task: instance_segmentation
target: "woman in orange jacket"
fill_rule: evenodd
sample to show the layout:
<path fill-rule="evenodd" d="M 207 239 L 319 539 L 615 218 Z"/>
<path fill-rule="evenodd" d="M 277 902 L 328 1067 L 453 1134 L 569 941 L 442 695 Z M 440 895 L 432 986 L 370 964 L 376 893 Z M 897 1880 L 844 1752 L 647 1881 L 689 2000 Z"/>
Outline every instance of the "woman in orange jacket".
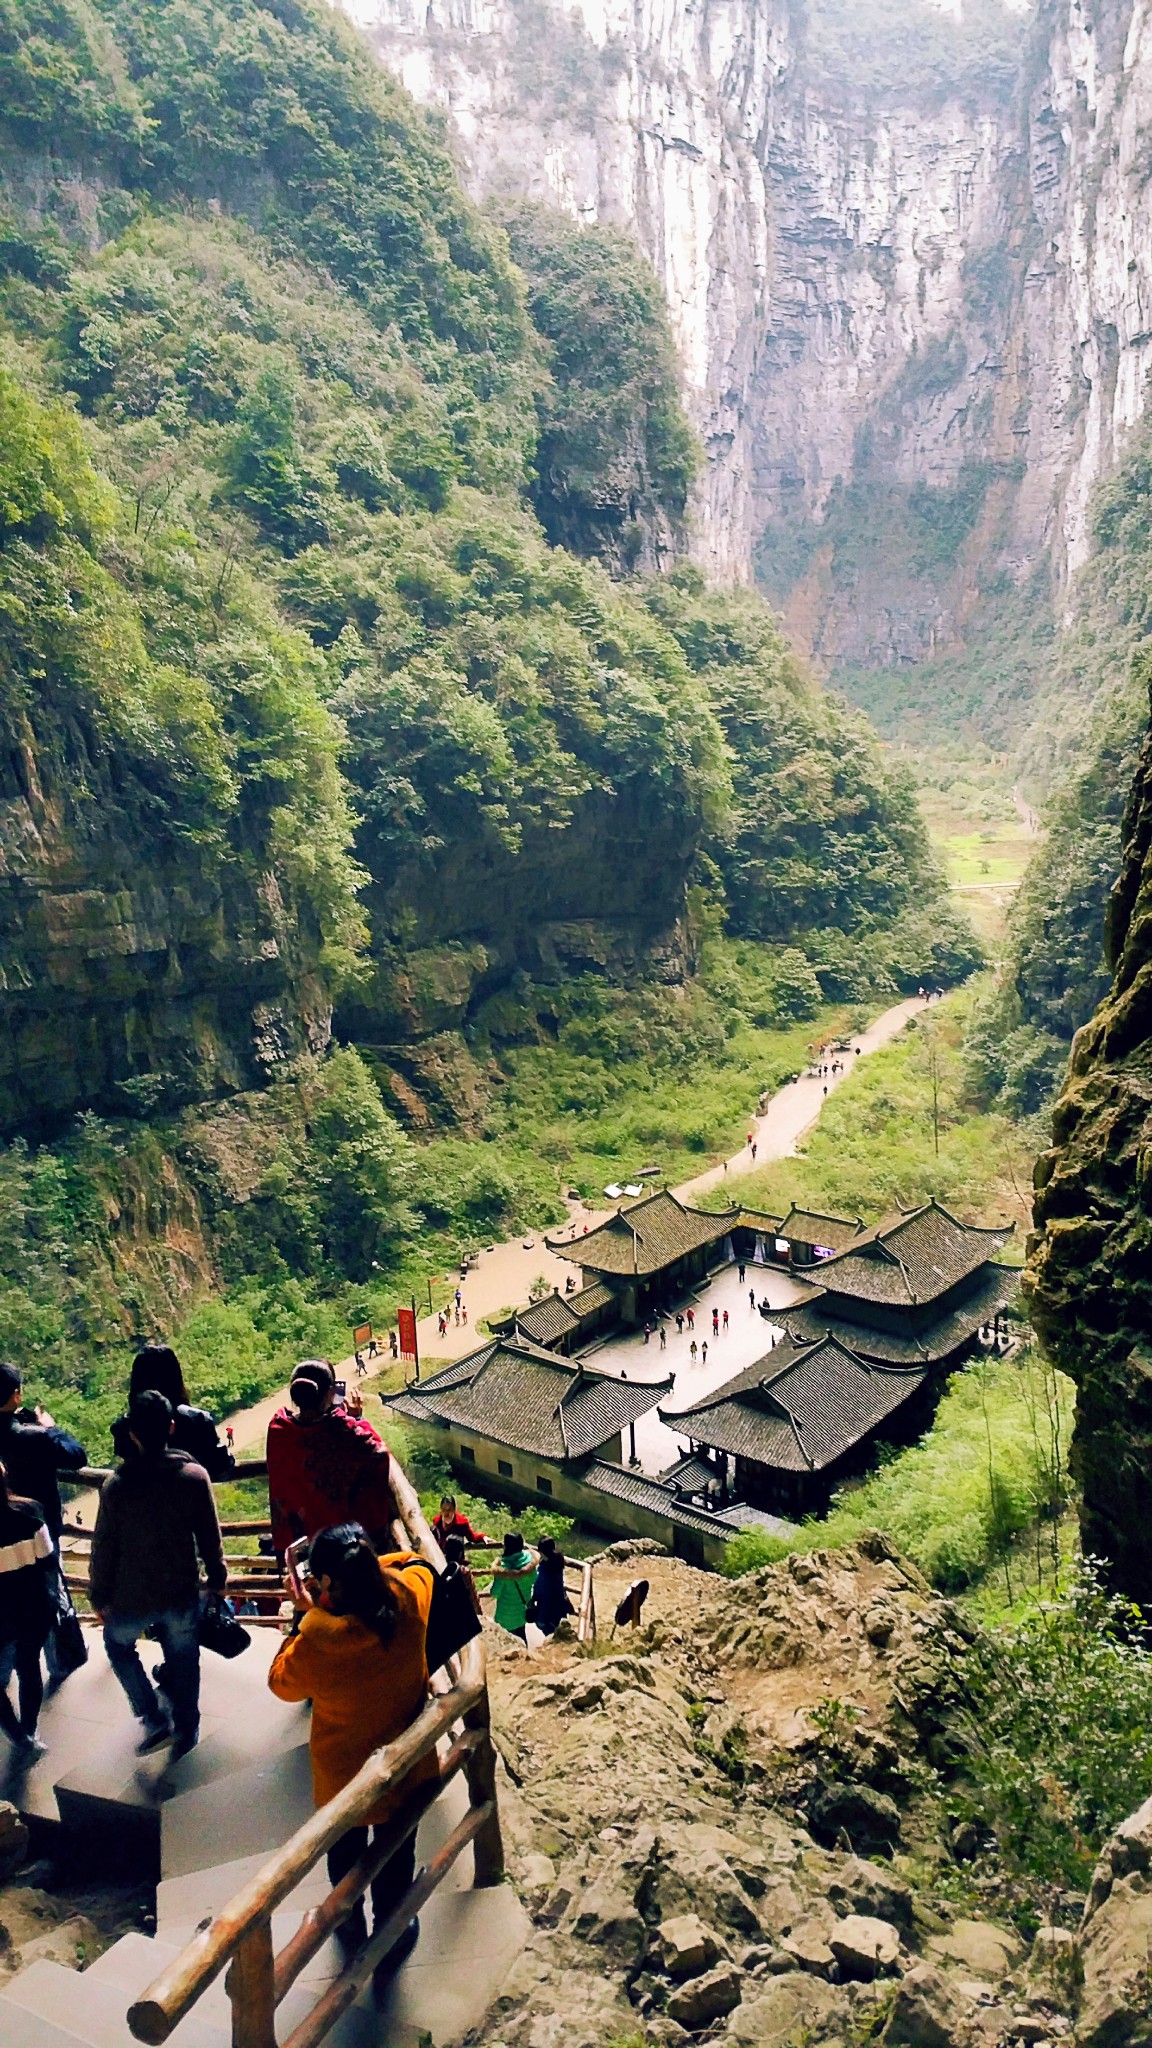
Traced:
<path fill-rule="evenodd" d="M 375 1750 L 402 1734 L 423 1709 L 429 1691 L 425 1644 L 434 1577 L 431 1565 L 412 1553 L 377 1556 L 361 1524 L 347 1523 L 319 1532 L 310 1545 L 308 1578 L 297 1596 L 297 1624 L 275 1657 L 269 1673 L 269 1687 L 281 1700 L 312 1702 L 310 1750 L 316 1807 L 326 1804 L 352 1780 Z M 370 1830 L 386 1823 L 416 1786 L 438 1774 L 435 1750 L 418 1762 L 400 1787 L 380 1799 L 363 1826 L 349 1830 L 328 1853 L 329 1882 L 336 1886 L 367 1848 Z M 374 1925 L 379 1928 L 412 1882 L 417 1847 L 414 1834 L 371 1882 Z M 362 1901 L 338 1932 L 342 1946 L 350 1953 L 367 1941 L 367 1924 Z M 389 1974 L 398 1967 L 418 1939 L 419 1923 L 413 1920 L 378 1969 Z"/>

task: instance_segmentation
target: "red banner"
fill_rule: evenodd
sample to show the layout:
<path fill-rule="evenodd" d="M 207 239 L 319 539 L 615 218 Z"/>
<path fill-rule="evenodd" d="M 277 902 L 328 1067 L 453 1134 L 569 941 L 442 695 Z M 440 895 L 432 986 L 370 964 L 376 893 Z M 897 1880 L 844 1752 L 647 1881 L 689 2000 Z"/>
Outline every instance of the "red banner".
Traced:
<path fill-rule="evenodd" d="M 416 1361 L 418 1356 L 417 1345 L 417 1328 L 415 1311 L 410 1308 L 398 1308 L 397 1318 L 400 1354 L 402 1358 Z"/>

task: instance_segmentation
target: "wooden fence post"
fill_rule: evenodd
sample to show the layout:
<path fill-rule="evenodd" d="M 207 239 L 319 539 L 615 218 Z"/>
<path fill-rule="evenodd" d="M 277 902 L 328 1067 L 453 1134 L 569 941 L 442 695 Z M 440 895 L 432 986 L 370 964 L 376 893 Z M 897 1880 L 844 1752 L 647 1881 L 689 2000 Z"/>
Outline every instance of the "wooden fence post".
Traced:
<path fill-rule="evenodd" d="M 270 1919 L 265 1918 L 256 1923 L 235 1952 L 226 1978 L 226 1987 L 232 2006 L 232 2048 L 277 2048 L 275 2030 L 274 1957 Z"/>
<path fill-rule="evenodd" d="M 496 1754 L 491 1735 L 489 1695 L 486 1687 L 483 1696 L 464 1716 L 465 1726 L 480 1733 L 481 1740 L 464 1764 L 470 1804 L 474 1808 L 492 1801 L 491 1815 L 474 1840 L 474 1882 L 477 1888 L 501 1884 L 505 1874 L 505 1859 L 496 1793 Z"/>

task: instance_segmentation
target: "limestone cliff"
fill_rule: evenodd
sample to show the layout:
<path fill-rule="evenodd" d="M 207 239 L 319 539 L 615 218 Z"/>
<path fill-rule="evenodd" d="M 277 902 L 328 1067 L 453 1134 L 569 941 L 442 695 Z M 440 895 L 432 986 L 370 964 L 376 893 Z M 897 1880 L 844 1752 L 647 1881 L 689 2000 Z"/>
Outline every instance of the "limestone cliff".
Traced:
<path fill-rule="evenodd" d="M 626 7 L 612 0 L 342 0 L 413 93 L 450 114 L 474 191 L 518 191 L 633 228 L 666 286 L 691 406 L 710 457 L 697 511 L 696 551 L 720 575 L 744 577 L 754 561 L 795 631 L 830 668 L 902 666 L 953 644 L 981 601 L 1028 588 L 1037 569 L 1063 586 L 1086 551 L 1090 492 L 1141 413 L 1152 354 L 1152 241 L 1146 143 L 1152 68 L 1147 0 L 1045 0 L 1030 20 L 1005 15 L 989 43 L 927 49 L 935 30 L 923 23 L 887 47 L 869 15 L 854 41 L 851 15 L 816 15 L 812 0 L 712 0 Z"/>
<path fill-rule="evenodd" d="M 1035 1236 L 1030 1247 L 1028 1286 L 1034 1321 L 1051 1353 L 1079 1386 L 1073 1463 L 1083 1492 L 1082 1527 L 1085 1549 L 1111 1561 L 1118 1584 L 1140 1602 L 1152 1603 L 1152 1221 L 1149 1168 L 1152 1146 L 1152 732 L 1144 747 L 1126 818 L 1124 864 L 1109 907 L 1109 953 L 1115 976 L 1110 994 L 1074 1042 L 1067 1081 L 1053 1120 L 1053 1147 L 1036 1164 Z"/>
<path fill-rule="evenodd" d="M 47 691 L 35 711 L 5 732 L 0 757 L 0 1132 L 50 1133 L 80 1109 L 112 1116 L 162 1111 L 263 1084 L 291 1057 L 327 1044 L 332 1006 L 318 971 L 319 940 L 303 907 L 286 898 L 283 879 L 235 861 L 225 864 L 198 859 L 186 836 L 175 833 L 132 761 L 104 742 L 96 724 L 52 702 Z"/>

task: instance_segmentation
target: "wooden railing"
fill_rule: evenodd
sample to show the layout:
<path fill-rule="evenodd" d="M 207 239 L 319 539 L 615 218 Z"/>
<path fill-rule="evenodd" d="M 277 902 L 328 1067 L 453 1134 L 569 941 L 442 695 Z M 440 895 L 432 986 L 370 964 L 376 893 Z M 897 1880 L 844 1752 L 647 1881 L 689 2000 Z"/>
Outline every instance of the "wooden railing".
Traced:
<path fill-rule="evenodd" d="M 351 1913 L 374 1877 L 415 1832 L 424 1814 L 460 1771 L 465 1775 L 469 1810 L 413 1882 L 390 1916 L 328 1986 L 282 2048 L 317 2048 L 468 1844 L 472 1845 L 476 1886 L 497 1885 L 504 1875 L 484 1654 L 478 1638 L 446 1669 L 447 1689 L 434 1694 L 420 1716 L 398 1739 L 375 1752 L 344 1791 L 315 1814 L 253 1877 L 156 1977 L 128 2012 L 128 2027 L 140 2042 L 163 2043 L 208 1987 L 227 1967 L 226 1988 L 232 2005 L 232 2048 L 276 2048 L 275 2010 L 311 1958 Z M 411 1795 L 386 1827 L 378 1828 L 371 1848 L 320 1905 L 306 1912 L 294 1936 L 277 1956 L 272 1946 L 271 1917 L 346 1831 L 364 1825 L 383 1796 L 401 1786 L 415 1764 L 447 1741 L 436 1778 Z M 398 1547 L 417 1550 L 439 1570 L 444 1562 L 407 1477 L 393 1459 L 392 1478 L 399 1519 L 395 1531 Z"/>
<path fill-rule="evenodd" d="M 577 1624 L 577 1637 L 580 1642 L 594 1643 L 596 1636 L 596 1616 L 593 1565 L 588 1561 L 584 1561 L 582 1568 L 581 1593 Z"/>

